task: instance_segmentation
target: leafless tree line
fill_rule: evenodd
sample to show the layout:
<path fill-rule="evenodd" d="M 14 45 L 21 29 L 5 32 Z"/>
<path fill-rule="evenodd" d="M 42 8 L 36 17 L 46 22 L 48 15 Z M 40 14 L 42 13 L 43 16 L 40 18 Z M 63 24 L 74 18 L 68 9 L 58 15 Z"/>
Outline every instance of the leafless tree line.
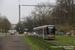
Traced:
<path fill-rule="evenodd" d="M 71 25 L 75 25 L 75 0 L 57 0 L 56 5 L 59 6 L 55 8 L 55 18 L 56 24 L 64 24 Z"/>
<path fill-rule="evenodd" d="M 75 0 L 56 0 L 56 4 L 54 4 L 54 5 L 48 2 L 46 3 L 42 3 L 44 2 L 37 4 L 38 6 L 35 6 L 34 10 L 33 10 L 29 16 L 25 17 L 24 18 L 24 22 L 23 20 L 25 28 L 29 28 L 30 30 L 34 27 L 45 25 L 52 25 L 53 24 L 53 20 L 56 26 L 57 25 L 67 25 L 74 26 L 75 24 Z M 52 19 L 54 18 L 54 20 Z M 39 6 L 39 5 L 40 5 L 41 6 Z M 54 12 L 53 13 L 53 11 L 54 11 Z M 53 17 L 53 16 L 54 16 L 54 17 Z"/>
<path fill-rule="evenodd" d="M 11 25 L 9 21 L 6 17 L 7 16 L 1 16 L 0 14 L 0 31 L 5 31 L 10 29 L 11 27 Z"/>

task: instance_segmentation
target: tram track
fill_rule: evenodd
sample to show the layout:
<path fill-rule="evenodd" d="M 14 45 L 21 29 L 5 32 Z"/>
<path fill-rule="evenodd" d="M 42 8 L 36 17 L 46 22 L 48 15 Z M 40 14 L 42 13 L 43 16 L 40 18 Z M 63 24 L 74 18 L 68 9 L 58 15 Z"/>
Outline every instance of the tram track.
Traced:
<path fill-rule="evenodd" d="M 62 43 L 54 41 L 50 41 L 50 42 L 56 44 L 56 45 L 67 46 L 65 43 L 65 45 Z M 49 41 L 48 41 L 48 42 L 49 42 Z"/>
<path fill-rule="evenodd" d="M 73 44 L 68 43 L 56 40 L 55 41 L 51 41 L 49 42 L 55 43 L 62 46 L 74 46 L 74 50 L 75 50 L 75 45 Z"/>
<path fill-rule="evenodd" d="M 56 42 L 63 43 L 67 45 L 71 45 L 75 46 L 74 44 L 61 41 L 57 40 L 54 41 Z M 53 41 L 52 40 L 52 42 L 53 42 Z"/>
<path fill-rule="evenodd" d="M 39 40 L 51 45 L 52 46 L 58 46 L 52 43 L 50 43 L 42 39 L 39 39 Z M 65 50 L 64 48 L 60 48 L 58 49 Z M 28 38 L 30 38 L 37 43 L 37 42 L 30 37 Z M 46 48 L 47 49 L 49 50 L 47 47 Z M 45 48 L 45 46 L 43 47 Z M 37 38 L 38 40 L 38 37 Z M 43 46 L 43 45 L 42 44 L 42 46 Z"/>
<path fill-rule="evenodd" d="M 27 36 L 28 37 L 33 41 L 39 45 L 47 50 L 50 50 L 48 48 L 39 43 L 33 39 L 31 37 Z"/>
<path fill-rule="evenodd" d="M 51 41 L 50 40 L 51 43 L 49 43 L 48 40 L 39 39 L 39 40 L 43 40 L 42 41 L 52 45 L 54 46 L 58 46 L 54 44 L 52 44 L 52 43 L 56 43 L 62 45 L 63 45 L 63 44 Z M 65 46 L 67 46 L 66 44 Z M 38 38 L 38 37 L 37 36 L 37 38 Z"/>
<path fill-rule="evenodd" d="M 36 38 L 40 40 L 41 41 L 42 40 L 44 42 L 53 46 L 74 46 L 74 50 L 75 50 L 75 45 L 73 44 L 72 44 L 65 42 L 60 41 L 56 40 L 44 40 L 34 36 Z M 60 48 L 61 50 L 65 50 L 65 48 Z M 57 44 L 59 45 L 56 45 Z"/>

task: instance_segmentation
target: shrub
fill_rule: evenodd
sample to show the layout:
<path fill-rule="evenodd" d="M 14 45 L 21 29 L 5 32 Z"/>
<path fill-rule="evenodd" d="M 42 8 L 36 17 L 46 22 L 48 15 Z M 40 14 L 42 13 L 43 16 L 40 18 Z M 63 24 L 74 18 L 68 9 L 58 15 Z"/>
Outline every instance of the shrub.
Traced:
<path fill-rule="evenodd" d="M 75 26 L 74 28 L 71 29 L 75 30 Z"/>
<path fill-rule="evenodd" d="M 55 28 L 61 32 L 67 31 L 68 29 L 68 28 L 64 26 L 59 26 L 61 27 L 57 27 Z"/>

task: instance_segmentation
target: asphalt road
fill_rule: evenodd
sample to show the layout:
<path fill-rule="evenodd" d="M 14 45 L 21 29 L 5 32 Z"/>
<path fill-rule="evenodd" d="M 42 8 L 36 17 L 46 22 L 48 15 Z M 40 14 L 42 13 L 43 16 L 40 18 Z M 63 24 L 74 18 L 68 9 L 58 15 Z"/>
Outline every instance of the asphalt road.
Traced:
<path fill-rule="evenodd" d="M 21 36 L 22 35 L 17 34 L 15 35 L 11 35 L 3 39 L 0 39 L 0 50 L 30 50 L 30 48 L 31 48 Z"/>

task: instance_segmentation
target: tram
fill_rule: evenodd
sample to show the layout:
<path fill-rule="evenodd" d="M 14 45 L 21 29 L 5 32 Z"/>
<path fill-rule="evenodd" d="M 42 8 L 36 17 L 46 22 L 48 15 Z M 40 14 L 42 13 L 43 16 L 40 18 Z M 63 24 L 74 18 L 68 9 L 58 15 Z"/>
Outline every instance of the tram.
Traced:
<path fill-rule="evenodd" d="M 28 34 L 28 29 L 26 27 L 24 30 L 24 34 Z"/>
<path fill-rule="evenodd" d="M 55 32 L 56 28 L 55 30 L 55 25 L 43 25 L 45 26 L 41 26 L 33 28 L 34 33 L 36 33 L 33 35 L 44 39 L 55 39 Z"/>
<path fill-rule="evenodd" d="M 19 34 L 23 34 L 24 33 L 24 29 L 22 28 L 21 28 L 17 29 L 17 30 Z"/>

